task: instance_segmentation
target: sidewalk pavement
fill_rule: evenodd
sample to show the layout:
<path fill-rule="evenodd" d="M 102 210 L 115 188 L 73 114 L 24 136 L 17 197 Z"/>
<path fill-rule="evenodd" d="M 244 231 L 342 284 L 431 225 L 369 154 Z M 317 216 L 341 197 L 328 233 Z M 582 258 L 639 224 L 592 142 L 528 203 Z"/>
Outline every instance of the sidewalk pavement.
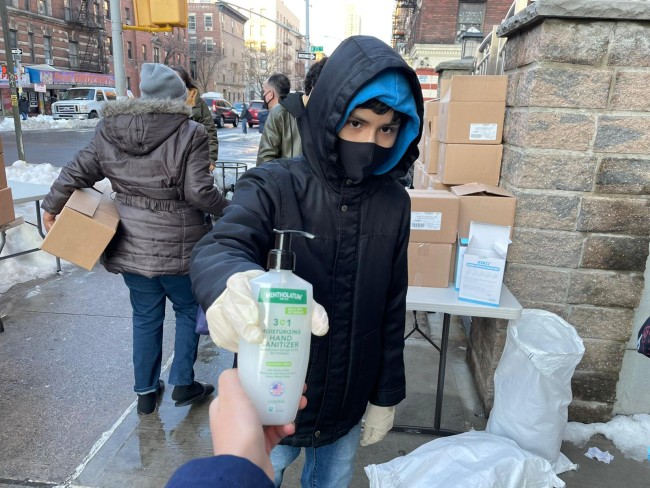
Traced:
<path fill-rule="evenodd" d="M 188 407 L 175 408 L 167 390 L 158 413 L 139 417 L 135 411 L 135 395 L 132 391 L 130 306 L 126 287 L 119 276 L 110 274 L 98 266 L 91 272 L 68 266 L 61 276 L 18 285 L 0 297 L 0 312 L 6 328 L 0 339 L 0 487 L 51 486 L 89 487 L 161 487 L 177 467 L 191 458 L 210 455 L 211 445 L 208 423 L 208 401 Z M 563 445 L 563 451 L 581 469 L 561 475 L 569 487 L 637 488 L 650 486 L 650 464 L 627 459 L 605 437 L 595 436 L 585 446 Z M 452 323 L 441 427 L 455 430 L 484 429 L 486 420 L 478 401 L 464 356 L 464 332 L 459 323 Z M 416 337 L 407 341 L 406 354 L 408 391 L 406 400 L 398 408 L 396 424 L 432 425 L 435 381 L 437 373 L 437 352 L 424 340 Z M 434 438 L 424 435 L 389 433 L 385 440 L 375 445 L 359 449 L 352 488 L 368 487 L 368 482 L 362 467 L 382 463 L 409 452 Z M 202 338 L 196 368 L 196 379 L 215 384 L 220 372 L 232 364 L 232 353 L 218 349 L 208 338 Z M 173 346 L 173 311 L 168 307 L 163 363 L 167 367 Z M 583 457 L 591 445 L 608 451 L 616 457 L 609 465 Z M 299 488 L 300 459 L 286 471 L 284 487 Z M 428 318 L 434 338 L 441 333 L 438 314 L 421 315 L 422 320 Z"/>

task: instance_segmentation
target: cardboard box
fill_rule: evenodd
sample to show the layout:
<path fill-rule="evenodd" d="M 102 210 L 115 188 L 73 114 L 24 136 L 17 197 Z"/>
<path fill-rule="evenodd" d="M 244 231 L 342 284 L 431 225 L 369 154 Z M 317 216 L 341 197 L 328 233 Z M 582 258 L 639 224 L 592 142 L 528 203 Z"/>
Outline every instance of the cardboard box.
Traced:
<path fill-rule="evenodd" d="M 95 188 L 88 188 L 77 190 L 73 193 L 50 231 L 41 245 L 42 250 L 89 270 L 95 265 L 115 234 L 119 221 L 119 216 L 114 203 L 110 197 L 111 190 L 109 186 L 103 192 Z"/>
<path fill-rule="evenodd" d="M 450 87 L 441 98 L 443 102 L 447 101 L 464 102 L 506 102 L 508 78 L 506 75 L 487 75 L 483 76 L 463 75 L 456 75 L 452 77 Z"/>
<path fill-rule="evenodd" d="M 12 193 L 11 188 L 8 187 L 0 189 L 0 225 L 4 225 L 16 219 L 15 215 L 14 210 Z"/>
<path fill-rule="evenodd" d="M 424 111 L 424 133 L 426 137 L 437 137 L 437 122 L 439 115 L 439 101 L 438 99 L 425 102 Z"/>
<path fill-rule="evenodd" d="M 439 78 L 438 83 L 439 88 L 439 92 L 438 94 L 441 100 L 445 97 L 451 85 L 453 77 L 449 78 Z"/>
<path fill-rule="evenodd" d="M 470 183 L 463 185 L 453 186 L 450 190 L 452 194 L 459 196 L 460 200 L 460 207 L 458 223 L 458 234 L 462 237 L 469 237 L 470 222 L 474 221 L 513 227 L 514 225 L 516 199 L 513 194 L 503 188 L 481 183 Z"/>
<path fill-rule="evenodd" d="M 440 115 L 438 121 L 438 138 L 440 142 L 455 144 L 501 144 L 505 111 L 505 102 L 451 102 L 440 102 Z"/>
<path fill-rule="evenodd" d="M 425 145 L 426 149 L 424 164 L 424 168 L 426 173 L 431 174 L 436 174 L 438 169 L 439 147 L 440 142 L 436 139 L 428 139 Z"/>
<path fill-rule="evenodd" d="M 428 182 L 428 189 L 446 191 L 450 191 L 452 185 L 443 184 L 437 174 L 436 175 L 428 174 L 429 181 Z"/>
<path fill-rule="evenodd" d="M 476 182 L 497 186 L 499 184 L 503 145 L 445 144 L 440 142 L 437 174 L 443 184 L 454 185 Z"/>
<path fill-rule="evenodd" d="M 424 170 L 424 165 L 421 161 L 417 160 L 414 164 L 413 179 L 413 187 L 416 189 L 426 189 L 429 187 L 427 186 L 428 182 L 427 175 Z"/>
<path fill-rule="evenodd" d="M 460 286 L 459 291 L 459 300 L 494 306 L 499 306 L 508 246 L 510 242 L 510 227 L 472 222 L 470 229 L 469 241 L 464 253 L 462 261 Z"/>
<path fill-rule="evenodd" d="M 427 243 L 445 243 L 450 244 L 455 242 L 459 210 L 459 198 L 455 195 L 446 191 L 422 190 L 408 190 L 411 200 L 411 211 L 410 242 Z"/>
<path fill-rule="evenodd" d="M 453 244 L 444 244 L 422 243 L 410 242 L 408 246 L 408 285 L 425 287 L 444 288 L 448 287 L 449 283 L 449 271 L 451 263 L 452 251 Z"/>

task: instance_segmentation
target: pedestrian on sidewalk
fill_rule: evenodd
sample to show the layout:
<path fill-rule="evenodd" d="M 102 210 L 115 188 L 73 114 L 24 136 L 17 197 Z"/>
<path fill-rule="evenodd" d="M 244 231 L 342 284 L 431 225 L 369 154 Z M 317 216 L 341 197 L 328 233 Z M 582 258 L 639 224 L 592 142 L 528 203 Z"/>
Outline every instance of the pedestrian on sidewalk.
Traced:
<path fill-rule="evenodd" d="M 18 105 L 19 106 L 19 110 L 20 116 L 22 120 L 27 120 L 28 116 L 29 108 L 29 103 L 27 99 L 24 95 L 21 95 Z"/>
<path fill-rule="evenodd" d="M 172 394 L 177 406 L 184 406 L 210 395 L 214 390 L 214 386 L 195 381 L 193 365 L 196 361 L 199 337 L 195 332 L 198 305 L 192 294 L 189 273 L 189 259 L 192 248 L 210 229 L 203 212 L 219 215 L 228 203 L 214 185 L 208 170 L 209 160 L 208 137 L 203 125 L 189 119 L 190 107 L 186 104 L 187 92 L 185 85 L 175 72 L 163 64 L 145 63 L 141 67 L 140 98 L 120 100 L 107 104 L 92 141 L 63 168 L 43 202 L 45 228 L 49 231 L 71 195 L 76 189 L 90 187 L 105 178 L 110 180 L 120 220 L 116 234 L 102 257 L 102 263 L 108 271 L 121 274 L 129 290 L 133 316 L 133 359 L 135 383 L 134 390 L 138 395 L 137 412 L 150 415 L 155 409 L 165 386 L 160 378 L 166 297 L 172 302 L 176 318 L 174 356 L 168 381 L 175 386 Z"/>
<path fill-rule="evenodd" d="M 305 93 L 297 92 L 292 92 L 281 98 L 278 107 L 271 110 L 265 124 L 264 132 L 260 142 L 256 164 L 260 165 L 264 162 L 282 158 L 296 157 L 302 153 L 302 144 L 297 119 L 302 115 L 310 93 L 318 78 L 322 69 L 328 58 L 324 57 L 310 67 L 304 81 Z"/>
<path fill-rule="evenodd" d="M 256 300 L 251 296 L 249 280 L 264 273 L 267 255 L 274 246 L 274 229 L 296 229 L 315 234 L 314 240 L 293 239 L 296 257 L 295 274 L 313 284 L 314 306 L 311 349 L 307 377 L 307 407 L 296 417 L 296 432 L 271 451 L 276 487 L 281 485 L 285 469 L 305 450 L 302 485 L 335 488 L 350 486 L 358 443 L 365 446 L 380 441 L 392 427 L 396 405 L 405 398 L 404 343 L 407 282 L 407 253 L 411 210 L 408 192 L 396 179 L 405 174 L 418 156 L 417 145 L 422 133 L 423 99 L 417 74 L 390 46 L 371 36 L 354 36 L 343 41 L 325 63 L 299 122 L 303 153 L 300 157 L 271 161 L 250 169 L 239 179 L 230 208 L 193 250 L 191 268 L 194 292 L 206 313 L 210 334 L 217 345 L 236 351 L 240 339 L 258 343 L 265 336 L 260 327 Z M 366 420 L 362 435 L 360 422 L 365 412 Z"/>
<path fill-rule="evenodd" d="M 212 114 L 205 101 L 201 98 L 199 90 L 194 81 L 186 69 L 180 66 L 170 66 L 178 75 L 185 84 L 188 94 L 186 102 L 192 109 L 190 117 L 193 120 L 203 125 L 208 135 L 209 144 L 210 172 L 214 170 L 216 161 L 218 160 L 218 150 L 219 146 L 217 129 L 213 119 Z"/>
<path fill-rule="evenodd" d="M 242 133 L 247 135 L 248 129 L 248 124 L 252 121 L 253 117 L 248 108 L 248 104 L 244 101 L 242 104 L 242 110 L 240 114 L 240 118 L 242 127 Z"/>

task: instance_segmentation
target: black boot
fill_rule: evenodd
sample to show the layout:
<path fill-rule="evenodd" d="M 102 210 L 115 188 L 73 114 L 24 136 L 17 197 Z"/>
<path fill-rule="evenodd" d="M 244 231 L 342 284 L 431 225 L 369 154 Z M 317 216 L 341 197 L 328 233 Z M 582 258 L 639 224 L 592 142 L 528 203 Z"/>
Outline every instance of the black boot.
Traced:
<path fill-rule="evenodd" d="M 138 394 L 137 413 L 142 415 L 146 415 L 150 414 L 154 412 L 158 403 L 158 401 L 162 396 L 164 389 L 165 385 L 163 381 L 159 379 L 159 385 L 157 390 L 153 392 L 142 394 Z"/>
<path fill-rule="evenodd" d="M 207 384 L 194 381 L 191 385 L 175 385 L 172 395 L 172 399 L 175 400 L 175 406 L 179 407 L 188 405 L 199 400 L 203 399 L 212 394 L 215 390 L 214 386 Z"/>

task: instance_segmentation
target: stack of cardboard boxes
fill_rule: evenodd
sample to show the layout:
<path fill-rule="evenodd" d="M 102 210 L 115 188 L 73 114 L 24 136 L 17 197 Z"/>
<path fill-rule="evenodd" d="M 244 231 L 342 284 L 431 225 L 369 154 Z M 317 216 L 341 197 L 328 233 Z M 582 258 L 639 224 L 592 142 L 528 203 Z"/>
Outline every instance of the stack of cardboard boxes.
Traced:
<path fill-rule="evenodd" d="M 505 189 L 498 187 L 502 153 L 502 139 L 507 81 L 506 76 L 455 76 L 441 99 L 426 102 L 421 157 L 414 167 L 414 190 L 410 191 L 412 203 L 412 219 L 409 252 L 409 285 L 416 286 L 447 287 L 452 280 L 459 289 L 463 257 L 470 235 L 471 221 L 512 228 L 514 223 L 515 197 Z M 490 228 L 482 226 L 480 232 L 489 232 Z M 439 230 L 434 224 L 439 221 Z"/>
<path fill-rule="evenodd" d="M 15 215 L 14 210 L 12 193 L 11 188 L 8 187 L 4 162 L 4 157 L 2 144 L 0 140 L 0 226 L 4 225 L 15 220 Z"/>

